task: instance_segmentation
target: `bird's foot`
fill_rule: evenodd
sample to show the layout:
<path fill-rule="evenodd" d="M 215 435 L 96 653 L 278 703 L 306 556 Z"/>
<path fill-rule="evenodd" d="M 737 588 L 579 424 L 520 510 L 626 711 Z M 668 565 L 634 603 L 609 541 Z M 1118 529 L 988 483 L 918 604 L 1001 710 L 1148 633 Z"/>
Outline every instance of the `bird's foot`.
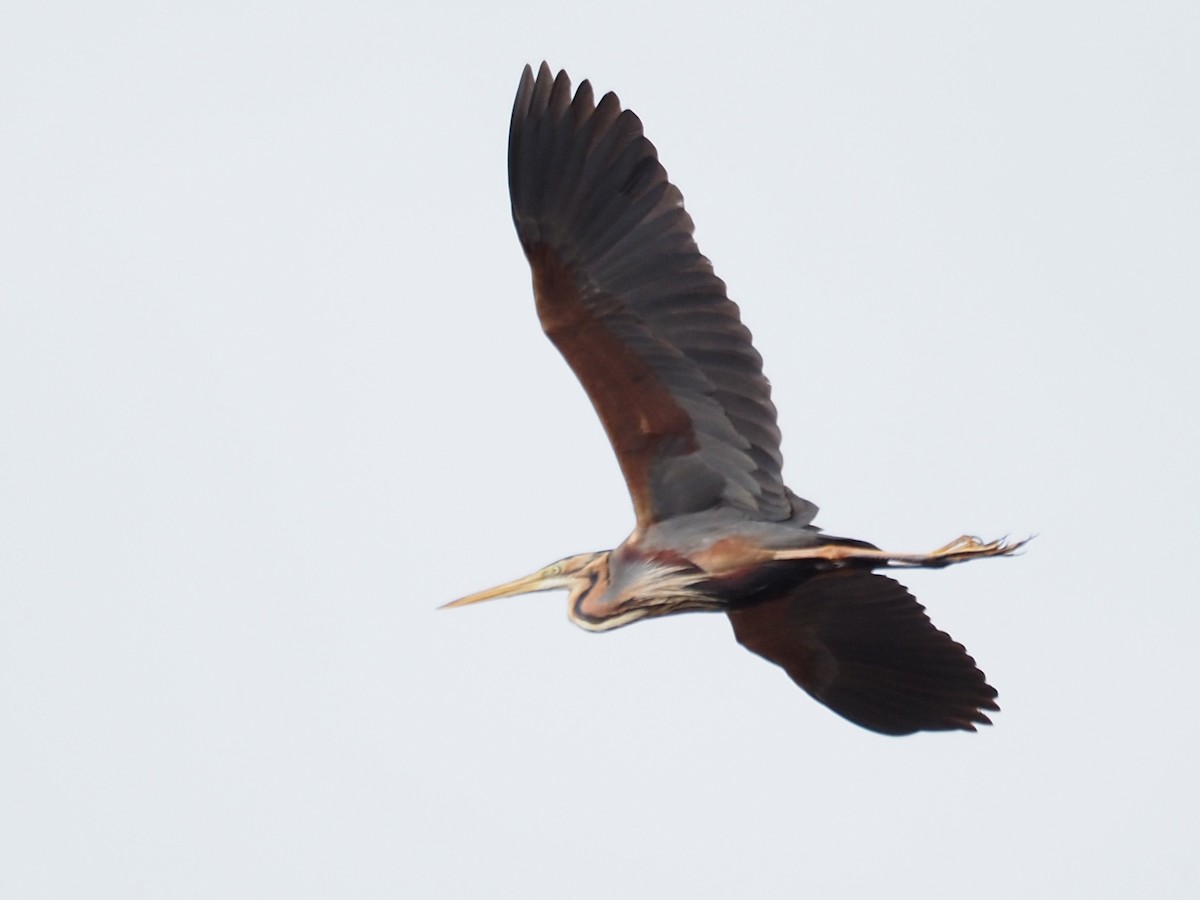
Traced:
<path fill-rule="evenodd" d="M 963 535 L 928 554 L 927 560 L 915 563 L 917 565 L 933 566 L 946 565 L 977 558 L 1012 555 L 1027 543 L 1029 538 L 1011 542 L 1006 538 L 983 542 L 980 538 L 970 535 Z"/>

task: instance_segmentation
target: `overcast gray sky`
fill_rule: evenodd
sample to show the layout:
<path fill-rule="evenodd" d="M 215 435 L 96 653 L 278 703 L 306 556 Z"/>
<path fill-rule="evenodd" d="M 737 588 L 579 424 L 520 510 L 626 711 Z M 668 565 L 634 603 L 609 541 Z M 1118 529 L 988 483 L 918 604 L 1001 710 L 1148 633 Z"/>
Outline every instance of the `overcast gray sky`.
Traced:
<path fill-rule="evenodd" d="M 76 4 L 5 2 L 0 18 L 0 895 L 7 897 L 1166 897 L 1195 896 L 1200 878 L 1197 748 L 1197 290 L 1200 283 L 1200 13 L 1194 3 L 610 3 L 577 7 L 535 0 L 523 4 L 341 3 Z M 597 637 L 568 625 L 561 593 L 438 613 L 436 605 L 572 553 L 616 545 L 633 519 L 616 464 L 581 389 L 536 325 L 526 267 L 509 220 L 504 158 L 510 106 L 522 66 L 545 58 L 637 110 L 697 223 L 697 236 L 755 333 L 780 410 L 788 483 L 821 506 L 823 527 L 899 549 L 927 550 L 961 533 L 1039 535 L 1024 556 L 905 578 L 939 625 L 968 646 L 999 690 L 1003 711 L 984 733 L 882 738 L 841 721 L 735 643 L 724 616 L 676 616 Z"/>

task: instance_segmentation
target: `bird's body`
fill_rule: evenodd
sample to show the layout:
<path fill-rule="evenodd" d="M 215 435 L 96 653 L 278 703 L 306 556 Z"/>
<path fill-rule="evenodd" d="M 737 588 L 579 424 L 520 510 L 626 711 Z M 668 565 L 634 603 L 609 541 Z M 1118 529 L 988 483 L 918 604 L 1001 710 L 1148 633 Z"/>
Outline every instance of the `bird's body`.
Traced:
<path fill-rule="evenodd" d="M 611 630 L 644 618 L 689 611 L 720 611 L 728 614 L 739 642 L 783 668 L 816 699 L 862 726 L 890 734 L 962 728 L 989 721 L 983 709 L 995 710 L 995 693 L 961 646 L 931 624 L 921 607 L 900 584 L 870 570 L 899 567 L 939 567 L 974 558 L 1009 554 L 1019 546 L 964 537 L 928 554 L 890 554 L 862 541 L 827 536 L 812 523 L 818 509 L 784 485 L 776 415 L 761 363 L 735 305 L 692 239 L 692 223 L 636 118 L 610 93 L 596 105 L 587 81 L 572 98 L 569 79 L 543 65 L 536 78 L 527 66 L 514 104 L 509 147 L 509 171 L 514 223 L 532 269 L 537 311 L 543 328 L 581 380 L 611 440 L 633 501 L 637 527 L 617 549 L 569 557 L 521 579 L 456 601 L 449 606 L 540 590 L 567 589 L 571 621 L 591 631 Z"/>

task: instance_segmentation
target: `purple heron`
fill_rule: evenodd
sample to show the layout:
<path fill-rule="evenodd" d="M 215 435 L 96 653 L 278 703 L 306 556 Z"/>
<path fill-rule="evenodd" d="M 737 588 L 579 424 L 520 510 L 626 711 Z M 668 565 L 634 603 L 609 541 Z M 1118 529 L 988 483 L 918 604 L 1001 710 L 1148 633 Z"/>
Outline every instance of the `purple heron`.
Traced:
<path fill-rule="evenodd" d="M 799 686 L 836 713 L 868 729 L 887 734 L 963 729 L 989 723 L 997 694 L 962 646 L 932 624 L 923 608 L 901 584 L 872 570 L 911 567 L 935 568 L 978 558 L 1011 555 L 1021 544 L 961 537 L 930 553 L 890 553 L 865 542 L 826 535 L 812 523 L 818 508 L 787 489 L 781 475 L 780 434 L 761 360 L 734 303 L 693 239 L 693 223 L 636 116 L 610 92 L 597 103 L 586 80 L 572 96 L 570 79 L 543 63 L 536 77 L 527 65 L 513 106 L 508 153 L 512 216 L 530 266 L 540 324 L 579 378 L 607 432 L 632 498 L 637 525 L 618 548 L 564 558 L 530 575 L 452 602 L 457 607 L 503 596 L 565 588 L 570 620 L 590 631 L 606 631 L 647 618 L 689 611 L 724 611 L 740 644 L 783 668 Z"/>

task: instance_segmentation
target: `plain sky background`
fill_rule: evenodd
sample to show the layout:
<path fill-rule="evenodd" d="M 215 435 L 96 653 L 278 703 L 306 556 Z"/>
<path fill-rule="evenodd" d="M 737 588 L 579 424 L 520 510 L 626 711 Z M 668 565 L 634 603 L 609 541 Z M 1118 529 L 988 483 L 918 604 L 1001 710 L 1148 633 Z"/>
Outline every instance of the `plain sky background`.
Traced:
<path fill-rule="evenodd" d="M 0 9 L 0 889 L 6 898 L 263 898 L 1195 897 L 1200 888 L 1196 597 L 1200 242 L 1200 10 L 1195 3 L 543 3 L 8 3 Z M 568 625 L 562 593 L 439 613 L 437 605 L 576 552 L 615 546 L 633 525 L 619 471 L 581 389 L 536 325 L 527 270 L 508 217 L 505 132 L 522 65 L 545 58 L 637 110 L 697 223 L 697 239 L 741 306 L 776 390 L 790 486 L 822 507 L 821 526 L 900 550 L 927 550 L 961 533 L 1039 535 L 1024 557 L 905 577 L 938 624 L 968 646 L 999 691 L 1003 710 L 983 733 L 886 738 L 853 727 L 810 700 L 781 671 L 738 648 L 723 615 L 672 617 L 597 637 Z"/>

